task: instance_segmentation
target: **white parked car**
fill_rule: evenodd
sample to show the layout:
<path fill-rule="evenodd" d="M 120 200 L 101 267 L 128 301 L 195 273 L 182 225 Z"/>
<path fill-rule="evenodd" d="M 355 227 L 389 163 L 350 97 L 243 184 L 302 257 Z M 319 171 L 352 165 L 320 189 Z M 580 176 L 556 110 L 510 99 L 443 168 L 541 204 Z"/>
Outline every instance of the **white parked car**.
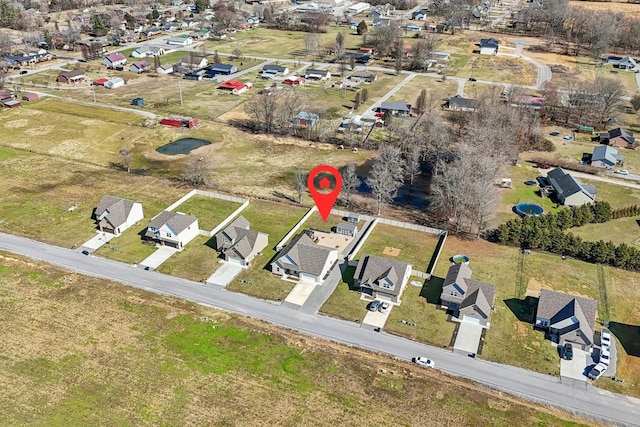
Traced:
<path fill-rule="evenodd" d="M 592 380 L 596 380 L 601 377 L 604 372 L 606 371 L 607 367 L 607 366 L 601 363 L 599 363 L 593 367 L 589 372 L 587 376 Z"/>
<path fill-rule="evenodd" d="M 385 314 L 389 311 L 390 305 L 388 302 L 382 302 L 378 308 L 378 311 L 381 313 Z"/>
<path fill-rule="evenodd" d="M 615 173 L 622 175 L 629 175 L 629 172 L 630 171 L 622 169 L 624 170 L 617 170 Z"/>
<path fill-rule="evenodd" d="M 603 347 L 605 346 L 610 347 L 611 343 L 611 334 L 608 330 L 604 329 L 603 329 L 601 333 L 601 343 Z"/>
<path fill-rule="evenodd" d="M 414 357 L 413 362 L 416 364 L 424 367 L 433 368 L 435 367 L 435 362 L 430 359 L 427 358 L 422 356 L 419 356 L 415 358 Z"/>

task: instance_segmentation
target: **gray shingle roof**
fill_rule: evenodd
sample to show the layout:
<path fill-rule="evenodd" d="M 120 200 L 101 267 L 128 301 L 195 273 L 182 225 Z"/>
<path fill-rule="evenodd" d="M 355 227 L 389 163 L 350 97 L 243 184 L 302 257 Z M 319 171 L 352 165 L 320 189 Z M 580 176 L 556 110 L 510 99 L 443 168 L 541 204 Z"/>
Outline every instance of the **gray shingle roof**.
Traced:
<path fill-rule="evenodd" d="M 608 132 L 608 136 L 610 139 L 618 137 L 622 137 L 627 143 L 632 144 L 635 142 L 635 139 L 632 132 L 626 130 L 621 128 L 616 128 L 609 131 Z"/>
<path fill-rule="evenodd" d="M 381 108 L 386 110 L 401 111 L 411 111 L 411 105 L 403 102 L 391 101 L 392 102 L 386 101 L 388 102 L 382 102 L 381 107 Z"/>
<path fill-rule="evenodd" d="M 612 166 L 616 165 L 618 161 L 623 157 L 618 155 L 618 151 L 614 148 L 610 146 L 600 145 L 594 148 L 592 158 L 592 162 L 597 161 L 602 161 Z"/>
<path fill-rule="evenodd" d="M 263 71 L 272 70 L 270 71 L 275 71 L 279 73 L 282 73 L 288 68 L 283 66 L 275 64 L 267 64 L 263 66 Z"/>
<path fill-rule="evenodd" d="M 95 212 L 95 216 L 100 222 L 104 221 L 112 226 L 116 228 L 124 224 L 135 202 L 110 195 L 103 196 L 98 205 Z"/>
<path fill-rule="evenodd" d="M 547 178 L 558 194 L 563 196 L 566 198 L 577 193 L 582 192 L 592 199 L 594 198 L 595 194 L 590 191 L 572 176 L 559 167 L 552 170 L 547 174 Z"/>
<path fill-rule="evenodd" d="M 459 95 L 456 95 L 448 99 L 450 100 L 448 101 L 449 105 L 449 108 L 456 109 L 454 108 L 459 108 L 476 109 L 478 104 L 477 100 L 473 99 L 465 98 Z"/>
<path fill-rule="evenodd" d="M 336 249 L 332 249 L 315 244 L 307 233 L 303 232 L 297 236 L 280 252 L 276 261 L 281 265 L 290 270 L 309 274 L 317 276 L 321 274 L 329 256 Z M 287 255 L 295 264 L 291 264 L 284 259 Z"/>
<path fill-rule="evenodd" d="M 493 38 L 482 38 L 480 42 L 480 47 L 482 47 L 497 48 L 499 44 L 499 41 Z"/>
<path fill-rule="evenodd" d="M 249 229 L 250 224 L 243 216 L 239 216 L 216 236 L 217 241 L 220 234 L 226 235 L 231 242 L 228 246 L 221 249 L 225 253 L 230 252 L 243 259 L 248 258 L 254 250 L 259 234 L 260 233 Z"/>
<path fill-rule="evenodd" d="M 595 318 L 597 307 L 597 301 L 592 299 L 576 296 L 561 292 L 546 289 L 542 289 L 540 293 L 537 311 L 537 317 L 550 320 L 552 326 L 555 324 L 561 324 L 562 321 L 575 317 L 579 323 L 579 328 L 586 337 L 592 339 L 594 331 Z"/>
<path fill-rule="evenodd" d="M 370 287 L 375 290 L 380 290 L 386 293 L 395 295 L 399 295 L 401 291 L 401 285 L 400 281 L 404 278 L 404 274 L 407 268 L 412 268 L 409 264 L 399 261 L 372 255 L 365 254 L 361 257 L 353 277 L 359 281 L 360 285 Z M 393 285 L 389 287 L 382 286 L 386 278 Z"/>
<path fill-rule="evenodd" d="M 467 264 L 461 263 L 452 265 L 449 269 L 447 275 L 443 284 L 443 290 L 448 287 L 456 286 L 458 288 L 458 293 L 460 294 L 458 299 L 462 299 L 467 292 L 468 285 L 465 280 L 471 278 L 472 274 L 472 270 L 468 266 Z"/>
<path fill-rule="evenodd" d="M 179 234 L 197 221 L 197 218 L 192 216 L 181 213 L 168 211 L 163 211 L 149 222 L 148 227 L 159 228 L 166 224 L 177 236 Z"/>
<path fill-rule="evenodd" d="M 487 283 L 471 279 L 464 279 L 468 286 L 467 291 L 467 295 L 460 305 L 460 314 L 463 315 L 479 315 L 485 319 L 489 318 L 493 304 L 495 292 L 495 286 Z"/>

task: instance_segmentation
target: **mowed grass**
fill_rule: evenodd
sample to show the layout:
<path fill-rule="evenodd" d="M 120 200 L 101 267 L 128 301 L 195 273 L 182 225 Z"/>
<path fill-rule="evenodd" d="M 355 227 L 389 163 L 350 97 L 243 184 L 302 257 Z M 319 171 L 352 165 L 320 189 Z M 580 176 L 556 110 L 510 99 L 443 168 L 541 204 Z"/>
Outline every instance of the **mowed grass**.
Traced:
<path fill-rule="evenodd" d="M 358 253 L 356 257 L 360 258 L 365 254 L 375 255 L 397 260 L 411 264 L 415 270 L 422 271 L 426 271 L 438 241 L 438 236 L 431 234 L 402 228 L 380 223 L 378 223 L 375 227 Z M 385 247 L 396 248 L 400 250 L 399 256 L 395 257 L 383 254 Z"/>
<path fill-rule="evenodd" d="M 622 218 L 599 224 L 589 224 L 579 227 L 570 229 L 569 232 L 580 237 L 585 241 L 611 241 L 616 244 L 625 243 L 629 245 L 636 245 L 640 235 L 640 227 L 637 216 L 632 218 Z"/>
<path fill-rule="evenodd" d="M 251 200 L 249 206 L 241 213 L 250 223 L 251 229 L 269 234 L 269 242 L 267 247 L 262 251 L 262 255 L 256 257 L 249 268 L 241 273 L 227 288 L 232 291 L 241 292 L 264 299 L 275 300 L 284 300 L 296 283 L 285 281 L 271 274 L 270 263 L 276 254 L 275 246 L 302 217 L 307 210 L 288 205 L 260 200 Z"/>
<path fill-rule="evenodd" d="M 504 398 L 496 392 L 370 353 L 325 343 L 172 298 L 156 295 L 103 280 L 77 275 L 52 266 L 3 254 L 0 270 L 2 341 L 12 345 L 3 346 L 0 372 L 4 385 L 0 390 L 0 423 L 4 425 L 204 425 L 213 423 L 228 425 L 255 425 L 257 420 L 266 425 L 352 425 L 379 424 L 391 419 L 399 425 L 423 425 L 426 416 L 461 426 L 494 425 L 584 425 L 568 414 Z M 373 393 L 381 399 L 375 408 L 360 404 Z M 397 373 L 393 375 L 380 373 L 380 368 Z"/>
<path fill-rule="evenodd" d="M 356 267 L 348 267 L 344 272 L 340 281 L 334 291 L 321 308 L 320 312 L 331 316 L 355 322 L 361 322 L 366 313 L 368 301 L 361 299 L 361 292 L 354 287 L 353 280 Z"/>
<path fill-rule="evenodd" d="M 43 100 L 30 105 L 31 108 L 37 110 L 49 113 L 55 113 L 64 114 L 82 117 L 96 121 L 96 120 L 125 124 L 138 124 L 143 122 L 144 118 L 126 111 L 121 111 L 98 106 L 80 105 L 74 103 L 56 99 L 46 98 Z M 86 122 L 85 125 L 90 128 L 96 124 L 96 122 Z"/>
<path fill-rule="evenodd" d="M 155 245 L 145 244 L 144 236 L 148 223 L 158 212 L 148 215 L 145 211 L 145 217 L 138 226 L 132 227 L 124 232 L 119 236 L 114 238 L 93 253 L 97 256 L 104 257 L 125 263 L 138 264 L 157 250 Z"/>
<path fill-rule="evenodd" d="M 0 230 L 65 247 L 81 244 L 95 235 L 95 223 L 92 219 L 92 213 L 103 195 L 112 195 L 142 202 L 146 220 L 156 214 L 184 194 L 187 190 L 178 188 L 170 182 L 159 178 L 140 176 L 72 162 L 45 156 L 13 152 L 14 157 L 3 160 L 0 169 L 0 222 Z M 134 227 L 125 233 L 135 233 L 146 224 L 143 219 L 139 228 Z M 77 209 L 70 212 L 68 208 L 77 204 Z"/>
<path fill-rule="evenodd" d="M 201 230 L 211 231 L 216 227 L 237 209 L 242 205 L 234 202 L 216 198 L 198 195 L 194 195 L 174 209 L 175 212 L 181 212 L 198 218 L 198 223 Z"/>
<path fill-rule="evenodd" d="M 432 77 L 421 76 L 417 76 L 387 100 L 392 101 L 405 102 L 414 105 L 422 89 L 426 89 L 428 96 L 432 96 L 436 101 L 434 107 L 434 111 L 439 111 L 441 106 L 444 102 L 444 98 L 454 96 L 457 92 L 458 82 L 450 80 L 442 82 L 441 79 L 437 79 Z"/>
<path fill-rule="evenodd" d="M 218 254 L 215 249 L 215 238 L 211 238 L 204 236 L 198 236 L 186 245 L 183 250 L 174 254 L 166 261 L 157 268 L 158 272 L 180 277 L 190 280 L 199 282 L 207 279 L 219 266 L 219 259 Z"/>

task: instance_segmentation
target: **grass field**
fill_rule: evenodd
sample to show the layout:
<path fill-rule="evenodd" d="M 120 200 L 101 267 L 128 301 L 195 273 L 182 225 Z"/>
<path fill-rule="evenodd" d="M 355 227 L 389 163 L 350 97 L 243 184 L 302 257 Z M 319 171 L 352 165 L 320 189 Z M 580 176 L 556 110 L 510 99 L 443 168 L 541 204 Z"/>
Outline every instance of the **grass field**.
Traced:
<path fill-rule="evenodd" d="M 145 244 L 143 239 L 145 234 L 148 221 L 159 212 L 155 212 L 150 215 L 145 211 L 145 217 L 138 226 L 132 227 L 125 231 L 119 236 L 112 239 L 105 245 L 94 252 L 96 256 L 104 257 L 118 261 L 134 264 L 138 264 L 158 249 L 153 245 Z"/>
<path fill-rule="evenodd" d="M 601 224 L 589 224 L 568 230 L 573 234 L 580 237 L 585 241 L 611 241 L 616 244 L 625 243 L 631 245 L 635 245 L 640 235 L 640 227 L 638 223 L 638 217 L 632 218 L 621 218 Z"/>
<path fill-rule="evenodd" d="M 158 268 L 157 271 L 195 281 L 201 281 L 206 279 L 219 267 L 219 262 L 218 254 L 215 249 L 215 238 L 209 238 L 205 236 L 199 236 L 187 244 L 183 250 L 173 255 Z"/>
<path fill-rule="evenodd" d="M 269 265 L 276 252 L 274 247 L 302 217 L 307 209 L 258 200 L 252 200 L 242 214 L 250 223 L 251 229 L 269 234 L 269 243 L 262 253 L 253 260 L 250 268 L 239 275 L 227 288 L 232 291 L 237 291 L 265 299 L 276 300 L 283 300 L 294 287 L 295 283 L 284 281 L 271 274 Z"/>
<path fill-rule="evenodd" d="M 194 216 L 198 219 L 200 229 L 210 231 L 216 227 L 237 209 L 242 205 L 242 204 L 221 199 L 197 195 L 195 195 L 176 207 L 174 211 L 183 213 Z"/>
<path fill-rule="evenodd" d="M 356 267 L 348 267 L 345 271 L 340 282 L 332 294 L 321 308 L 320 312 L 331 316 L 359 323 L 364 317 L 366 313 L 368 301 L 360 299 L 361 293 L 358 289 L 354 288 L 353 281 L 353 277 Z"/>
<path fill-rule="evenodd" d="M 426 425 L 425 418 L 463 426 L 492 425 L 542 425 L 575 426 L 587 423 L 560 411 L 535 407 L 470 383 L 373 354 L 303 337 L 246 319 L 235 317 L 168 297 L 159 296 L 106 281 L 76 275 L 51 266 L 1 254 L 0 287 L 2 298 L 3 345 L 0 369 L 0 423 L 6 425 L 185 425 L 298 425 L 302 426 L 383 424 L 392 418 L 396 425 Z M 380 399 L 374 407 L 361 404 L 373 394 Z"/>
<path fill-rule="evenodd" d="M 415 104 L 416 101 L 422 89 L 426 89 L 428 94 L 433 96 L 437 101 L 435 107 L 435 111 L 438 111 L 443 103 L 445 98 L 455 95 L 457 91 L 458 83 L 450 80 L 443 82 L 440 79 L 436 79 L 431 77 L 417 76 L 408 84 L 403 87 L 391 97 L 390 96 L 389 101 L 397 101 Z"/>

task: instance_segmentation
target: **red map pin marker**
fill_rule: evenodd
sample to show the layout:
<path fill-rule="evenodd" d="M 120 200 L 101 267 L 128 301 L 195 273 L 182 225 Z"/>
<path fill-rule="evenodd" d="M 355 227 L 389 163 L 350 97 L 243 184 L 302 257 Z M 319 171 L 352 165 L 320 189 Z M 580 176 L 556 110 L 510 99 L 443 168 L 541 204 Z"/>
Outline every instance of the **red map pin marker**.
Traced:
<path fill-rule="evenodd" d="M 324 222 L 326 222 L 340 192 L 342 185 L 342 179 L 338 170 L 331 166 L 327 165 L 320 165 L 312 170 L 309 174 L 307 180 L 308 188 L 322 218 Z"/>

